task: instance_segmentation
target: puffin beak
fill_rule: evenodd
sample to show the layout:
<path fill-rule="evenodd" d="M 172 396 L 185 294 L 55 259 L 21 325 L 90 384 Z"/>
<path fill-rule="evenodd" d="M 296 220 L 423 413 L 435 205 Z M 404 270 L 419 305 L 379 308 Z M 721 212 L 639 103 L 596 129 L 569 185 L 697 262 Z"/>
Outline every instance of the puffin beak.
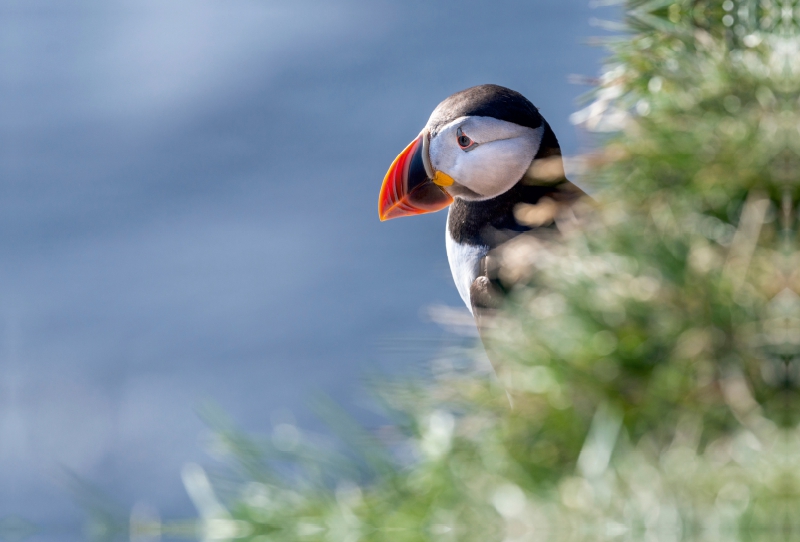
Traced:
<path fill-rule="evenodd" d="M 384 179 L 379 196 L 379 216 L 382 221 L 404 216 L 409 216 L 438 211 L 450 205 L 454 199 L 441 187 L 452 184 L 453 180 L 442 172 L 433 172 L 430 162 L 428 151 L 429 136 L 426 130 L 399 154 L 390 167 Z"/>

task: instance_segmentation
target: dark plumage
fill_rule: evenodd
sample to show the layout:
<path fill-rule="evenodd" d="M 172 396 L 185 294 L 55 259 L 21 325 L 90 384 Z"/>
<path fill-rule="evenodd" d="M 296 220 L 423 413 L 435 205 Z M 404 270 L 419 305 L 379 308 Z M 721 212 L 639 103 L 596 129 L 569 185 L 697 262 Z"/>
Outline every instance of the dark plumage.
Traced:
<path fill-rule="evenodd" d="M 469 88 L 451 95 L 438 105 L 432 114 L 428 125 L 434 135 L 438 128 L 456 118 L 464 116 L 477 116 L 490 117 L 535 129 L 541 125 L 543 120 L 536 107 L 520 93 L 498 85 L 488 84 Z"/>

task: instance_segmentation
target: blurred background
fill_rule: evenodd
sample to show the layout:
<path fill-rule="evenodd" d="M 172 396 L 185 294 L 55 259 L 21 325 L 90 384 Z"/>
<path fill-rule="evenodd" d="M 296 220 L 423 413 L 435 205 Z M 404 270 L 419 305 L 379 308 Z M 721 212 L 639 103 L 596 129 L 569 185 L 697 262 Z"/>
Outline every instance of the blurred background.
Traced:
<path fill-rule="evenodd" d="M 268 433 L 275 419 L 292 416 L 303 427 L 319 425 L 307 405 L 317 392 L 326 394 L 358 416 L 371 416 L 362 407 L 361 378 L 365 373 L 402 371 L 426 358 L 425 345 L 436 345 L 446 333 L 422 316 L 429 305 L 462 306 L 449 273 L 444 246 L 445 213 L 379 224 L 377 194 L 388 164 L 422 128 L 433 108 L 450 93 L 489 81 L 519 90 L 539 106 L 560 139 L 565 154 L 574 154 L 587 144 L 568 122 L 578 96 L 588 89 L 568 82 L 570 74 L 596 75 L 604 52 L 585 43 L 603 31 L 589 24 L 592 17 L 609 18 L 608 9 L 590 9 L 587 0 L 396 2 L 381 1 L 159 0 L 0 0 L 0 443 L 0 517 L 20 515 L 45 525 L 79 525 L 81 512 L 58 481 L 65 467 L 127 505 L 145 500 L 169 517 L 194 513 L 179 476 L 186 461 L 210 461 L 199 442 L 205 428 L 196 408 L 211 400 L 246 429 Z M 399 353 L 381 345 L 404 343 L 414 346 Z"/>

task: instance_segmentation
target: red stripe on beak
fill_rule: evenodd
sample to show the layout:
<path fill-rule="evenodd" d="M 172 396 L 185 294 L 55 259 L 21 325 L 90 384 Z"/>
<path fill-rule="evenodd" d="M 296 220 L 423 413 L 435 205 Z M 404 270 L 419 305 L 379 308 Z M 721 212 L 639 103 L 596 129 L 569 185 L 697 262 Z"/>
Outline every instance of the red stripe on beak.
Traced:
<path fill-rule="evenodd" d="M 408 145 L 397 157 L 390 167 L 384 179 L 379 196 L 379 217 L 383 221 L 404 216 L 409 216 L 438 211 L 448 206 L 453 200 L 451 196 L 440 187 L 433 183 L 425 171 L 422 153 L 424 152 L 423 138 L 426 134 L 422 134 Z"/>

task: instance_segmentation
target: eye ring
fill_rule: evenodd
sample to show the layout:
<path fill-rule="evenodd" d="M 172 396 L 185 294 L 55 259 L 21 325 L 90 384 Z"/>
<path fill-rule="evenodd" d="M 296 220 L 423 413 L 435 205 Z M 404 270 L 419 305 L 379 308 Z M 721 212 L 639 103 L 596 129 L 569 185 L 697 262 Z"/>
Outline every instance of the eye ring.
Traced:
<path fill-rule="evenodd" d="M 462 150 L 467 151 L 471 150 L 478 145 L 464 133 L 460 127 L 457 130 L 457 142 L 459 146 Z"/>

